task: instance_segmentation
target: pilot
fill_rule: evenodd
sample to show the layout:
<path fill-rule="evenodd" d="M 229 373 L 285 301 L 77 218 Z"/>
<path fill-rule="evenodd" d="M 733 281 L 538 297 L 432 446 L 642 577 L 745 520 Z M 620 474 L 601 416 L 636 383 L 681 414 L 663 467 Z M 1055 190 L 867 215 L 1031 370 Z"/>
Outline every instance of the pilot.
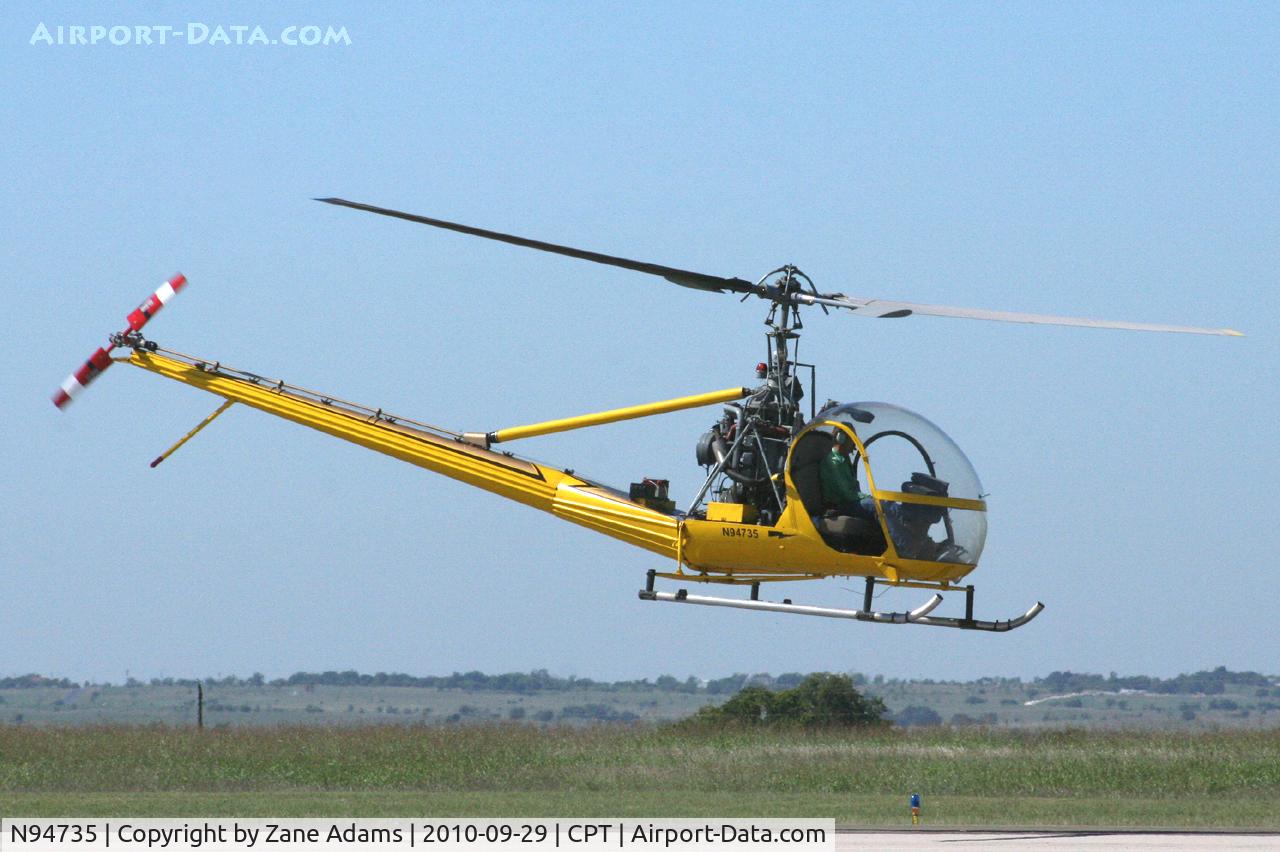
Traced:
<path fill-rule="evenodd" d="M 876 517 L 875 502 L 871 496 L 861 492 L 853 463 L 850 457 L 855 447 L 854 441 L 845 432 L 837 430 L 831 452 L 821 459 L 819 466 L 823 520 L 815 519 L 824 539 L 835 549 L 847 552 L 871 555 L 882 553 L 886 545 Z"/>
<path fill-rule="evenodd" d="M 832 451 L 820 461 L 819 469 L 823 510 L 834 510 L 839 514 L 856 516 L 865 514 L 864 501 L 868 497 L 860 491 L 855 470 L 850 456 L 854 448 L 854 442 L 843 430 L 837 430 Z"/>

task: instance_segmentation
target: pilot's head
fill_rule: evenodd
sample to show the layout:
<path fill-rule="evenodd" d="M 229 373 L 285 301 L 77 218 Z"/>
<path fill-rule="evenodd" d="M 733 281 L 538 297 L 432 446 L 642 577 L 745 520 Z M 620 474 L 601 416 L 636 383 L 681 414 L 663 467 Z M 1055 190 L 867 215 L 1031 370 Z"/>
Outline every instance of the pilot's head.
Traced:
<path fill-rule="evenodd" d="M 847 456 L 852 452 L 855 447 L 854 443 L 851 437 L 842 430 L 836 430 L 835 439 L 835 449 L 841 454 Z"/>

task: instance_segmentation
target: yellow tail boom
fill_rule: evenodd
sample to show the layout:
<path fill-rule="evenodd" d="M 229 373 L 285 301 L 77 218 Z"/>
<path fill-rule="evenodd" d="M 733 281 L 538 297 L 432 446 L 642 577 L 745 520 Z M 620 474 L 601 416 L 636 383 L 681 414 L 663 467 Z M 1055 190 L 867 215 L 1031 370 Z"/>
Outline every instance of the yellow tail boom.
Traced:
<path fill-rule="evenodd" d="M 244 405 L 333 436 L 541 510 L 674 560 L 678 552 L 679 519 L 632 502 L 626 494 L 563 471 L 471 444 L 460 435 L 271 380 L 176 353 L 135 349 L 126 360 L 131 365 Z"/>

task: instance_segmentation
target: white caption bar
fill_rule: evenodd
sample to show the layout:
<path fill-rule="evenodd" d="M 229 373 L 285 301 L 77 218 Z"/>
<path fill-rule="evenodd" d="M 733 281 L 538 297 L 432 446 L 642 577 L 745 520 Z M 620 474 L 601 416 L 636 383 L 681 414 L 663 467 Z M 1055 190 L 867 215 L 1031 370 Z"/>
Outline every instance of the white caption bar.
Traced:
<path fill-rule="evenodd" d="M 585 852 L 625 849 L 641 852 L 754 852 L 784 849 L 794 852 L 834 852 L 834 820 L 652 819 L 340 819 L 60 819 L 7 817 L 0 819 L 0 848 L 7 850 L 120 850 L 126 852 L 149 850 L 314 850 L 405 850 L 543 852 L 560 849 Z"/>

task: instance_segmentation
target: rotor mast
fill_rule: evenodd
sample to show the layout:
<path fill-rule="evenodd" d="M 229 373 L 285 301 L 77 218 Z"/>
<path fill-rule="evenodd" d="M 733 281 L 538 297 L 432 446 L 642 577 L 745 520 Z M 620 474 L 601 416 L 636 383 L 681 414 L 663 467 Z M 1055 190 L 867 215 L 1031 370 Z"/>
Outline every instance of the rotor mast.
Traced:
<path fill-rule="evenodd" d="M 774 394 L 779 413 L 775 426 L 790 428 L 795 424 L 798 410 L 798 379 L 794 376 L 795 364 L 793 356 L 798 349 L 799 330 L 803 328 L 799 313 L 799 303 L 794 296 L 804 289 L 802 281 L 813 289 L 812 281 L 794 265 L 788 264 L 770 272 L 757 283 L 758 293 L 772 303 L 765 321 L 770 330 L 766 334 L 769 358 L 767 377 L 767 385 Z M 794 347 L 790 344 L 792 340 L 798 341 Z"/>
<path fill-rule="evenodd" d="M 786 502 L 781 476 L 789 443 L 805 423 L 799 404 L 804 392 L 796 370 L 800 365 L 795 357 L 802 324 L 798 310 L 814 291 L 811 280 L 792 264 L 771 271 L 745 291 L 744 299 L 753 294 L 772 303 L 765 318 L 767 355 L 760 377 L 765 381 L 740 403 L 725 406 L 724 415 L 698 442 L 697 461 L 708 468 L 708 476 L 686 512 L 697 517 L 708 494 L 714 502 L 749 505 L 756 520 L 769 526 L 780 516 Z"/>

